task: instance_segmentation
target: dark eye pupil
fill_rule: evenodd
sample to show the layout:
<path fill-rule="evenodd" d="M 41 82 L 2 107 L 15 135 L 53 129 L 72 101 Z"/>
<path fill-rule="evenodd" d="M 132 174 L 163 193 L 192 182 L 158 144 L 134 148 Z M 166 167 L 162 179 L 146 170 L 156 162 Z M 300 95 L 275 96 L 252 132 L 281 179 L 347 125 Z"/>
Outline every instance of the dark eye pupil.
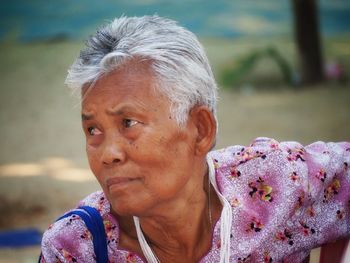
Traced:
<path fill-rule="evenodd" d="M 94 128 L 93 127 L 89 127 L 88 129 L 88 133 L 91 135 L 95 134 L 94 133 Z"/>
<path fill-rule="evenodd" d="M 125 119 L 124 122 L 125 127 L 130 127 L 132 121 L 129 119 Z"/>

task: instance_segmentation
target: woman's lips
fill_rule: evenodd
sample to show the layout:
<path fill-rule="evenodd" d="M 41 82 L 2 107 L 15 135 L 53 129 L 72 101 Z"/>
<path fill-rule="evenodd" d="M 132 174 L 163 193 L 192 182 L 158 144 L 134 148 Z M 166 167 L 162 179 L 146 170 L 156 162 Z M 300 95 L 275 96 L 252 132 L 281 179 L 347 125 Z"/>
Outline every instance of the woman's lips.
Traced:
<path fill-rule="evenodd" d="M 112 190 L 116 190 L 121 189 L 127 187 L 128 187 L 128 185 L 138 180 L 138 178 L 120 177 L 114 177 L 107 179 L 106 183 L 107 187 L 107 189 Z"/>

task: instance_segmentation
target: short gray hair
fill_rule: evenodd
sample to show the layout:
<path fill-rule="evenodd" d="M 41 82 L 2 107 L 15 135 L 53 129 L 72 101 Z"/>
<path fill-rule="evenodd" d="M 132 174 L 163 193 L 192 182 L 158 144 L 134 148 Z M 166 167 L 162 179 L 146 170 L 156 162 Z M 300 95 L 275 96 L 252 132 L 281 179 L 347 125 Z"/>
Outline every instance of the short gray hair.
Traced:
<path fill-rule="evenodd" d="M 205 105 L 216 115 L 217 87 L 210 65 L 203 48 L 193 33 L 178 25 L 175 21 L 157 16 L 129 17 L 122 16 L 99 29 L 95 35 L 91 36 L 86 43 L 86 48 L 81 51 L 79 56 L 69 69 L 66 84 L 74 90 L 79 90 L 86 84 L 91 85 L 104 74 L 116 69 L 130 59 L 139 57 L 151 61 L 151 69 L 154 73 L 158 83 L 159 91 L 169 98 L 171 103 L 170 110 L 173 117 L 180 126 L 186 122 L 190 109 L 197 105 Z"/>

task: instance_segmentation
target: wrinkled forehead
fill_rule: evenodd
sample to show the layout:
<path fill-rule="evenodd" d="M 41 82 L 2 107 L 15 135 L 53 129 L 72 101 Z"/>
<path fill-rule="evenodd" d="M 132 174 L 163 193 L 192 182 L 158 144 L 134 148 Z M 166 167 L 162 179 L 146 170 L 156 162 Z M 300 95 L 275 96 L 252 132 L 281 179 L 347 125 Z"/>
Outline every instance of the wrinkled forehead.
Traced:
<path fill-rule="evenodd" d="M 157 110 L 157 107 L 161 108 L 164 112 L 169 112 L 171 105 L 170 101 L 167 96 L 162 93 L 158 88 L 158 83 L 153 73 L 149 68 L 149 64 L 142 63 L 129 63 L 103 75 L 92 85 L 85 85 L 82 90 L 82 110 L 87 112 L 97 110 L 117 109 L 118 107 L 125 106 L 147 112 Z"/>
<path fill-rule="evenodd" d="M 87 83 L 82 87 L 81 94 L 82 98 L 91 90 L 103 87 L 107 84 L 121 84 L 118 86 L 127 86 L 125 82 L 127 82 L 131 85 L 137 85 L 138 83 L 139 88 L 144 88 L 144 85 L 139 85 L 146 82 L 151 85 L 154 92 L 158 93 L 160 90 L 158 89 L 160 84 L 159 80 L 156 76 L 152 68 L 152 61 L 147 59 L 137 58 L 131 58 L 126 60 L 122 63 L 111 68 L 114 69 L 104 72 L 99 76 L 93 82 Z"/>

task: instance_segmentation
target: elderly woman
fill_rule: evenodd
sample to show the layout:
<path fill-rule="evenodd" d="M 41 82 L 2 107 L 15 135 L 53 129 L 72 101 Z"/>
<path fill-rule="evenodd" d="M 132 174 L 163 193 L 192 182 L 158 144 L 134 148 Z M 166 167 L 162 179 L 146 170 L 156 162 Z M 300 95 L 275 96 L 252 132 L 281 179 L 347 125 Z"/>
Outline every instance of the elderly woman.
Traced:
<path fill-rule="evenodd" d="M 349 209 L 350 191 L 350 143 L 315 143 L 306 147 L 294 142 L 280 143 L 272 139 L 258 138 L 249 147 L 235 146 L 212 152 L 217 134 L 216 111 L 217 88 L 208 61 L 201 45 L 193 34 L 170 20 L 155 16 L 135 18 L 122 17 L 103 27 L 87 42 L 87 46 L 69 70 L 66 84 L 82 93 L 82 123 L 86 138 L 86 150 L 90 166 L 102 189 L 83 200 L 79 205 L 96 209 L 98 222 L 88 223 L 85 219 L 85 210 L 69 213 L 49 227 L 43 237 L 41 262 L 99 262 L 96 242 L 101 241 L 106 255 L 103 262 L 124 262 L 302 262 L 312 248 L 333 240 L 350 235 Z M 103 229 L 99 236 L 90 228 L 103 222 Z"/>

